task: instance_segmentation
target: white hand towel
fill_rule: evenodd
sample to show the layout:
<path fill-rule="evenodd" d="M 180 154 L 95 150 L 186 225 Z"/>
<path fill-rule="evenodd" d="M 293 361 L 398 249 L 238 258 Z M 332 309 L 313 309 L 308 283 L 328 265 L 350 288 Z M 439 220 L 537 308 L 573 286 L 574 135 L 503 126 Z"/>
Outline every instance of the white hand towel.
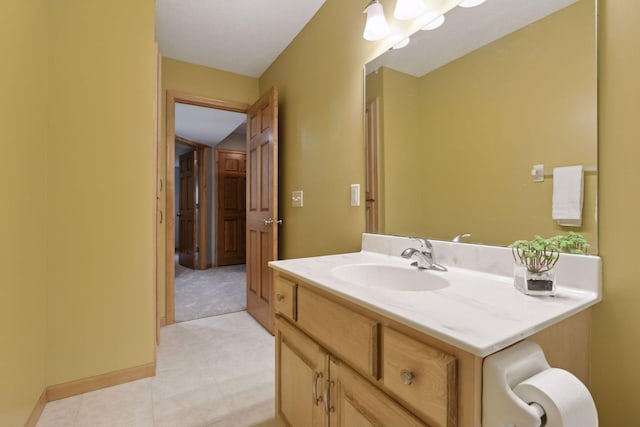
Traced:
<path fill-rule="evenodd" d="M 581 227 L 582 222 L 583 192 L 584 185 L 583 184 L 583 165 L 566 167 L 554 168 L 553 173 L 553 191 L 552 214 L 552 219 L 557 221 L 558 225 L 565 226 Z"/>

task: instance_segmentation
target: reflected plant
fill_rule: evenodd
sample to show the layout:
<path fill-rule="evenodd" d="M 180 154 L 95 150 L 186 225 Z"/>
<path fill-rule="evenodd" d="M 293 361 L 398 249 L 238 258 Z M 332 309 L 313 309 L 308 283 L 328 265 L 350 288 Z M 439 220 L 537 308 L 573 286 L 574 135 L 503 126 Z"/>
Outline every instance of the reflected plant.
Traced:
<path fill-rule="evenodd" d="M 582 235 L 578 233 L 569 231 L 567 235 L 558 235 L 548 239 L 557 249 L 559 252 L 575 254 L 586 254 L 589 247 L 589 245 Z"/>

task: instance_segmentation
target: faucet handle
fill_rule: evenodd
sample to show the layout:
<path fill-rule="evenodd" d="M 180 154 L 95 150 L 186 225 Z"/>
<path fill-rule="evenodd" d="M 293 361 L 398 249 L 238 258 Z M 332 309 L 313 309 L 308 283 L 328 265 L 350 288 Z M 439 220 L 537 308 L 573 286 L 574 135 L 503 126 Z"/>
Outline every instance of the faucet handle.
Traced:
<path fill-rule="evenodd" d="M 469 237 L 471 237 L 471 234 L 469 233 L 463 233 L 456 236 L 452 239 L 452 242 L 461 242 L 464 238 Z"/>
<path fill-rule="evenodd" d="M 412 238 L 412 240 L 417 241 L 420 245 L 420 250 L 423 252 L 427 253 L 431 253 L 433 248 L 431 243 L 429 240 L 421 238 Z"/>

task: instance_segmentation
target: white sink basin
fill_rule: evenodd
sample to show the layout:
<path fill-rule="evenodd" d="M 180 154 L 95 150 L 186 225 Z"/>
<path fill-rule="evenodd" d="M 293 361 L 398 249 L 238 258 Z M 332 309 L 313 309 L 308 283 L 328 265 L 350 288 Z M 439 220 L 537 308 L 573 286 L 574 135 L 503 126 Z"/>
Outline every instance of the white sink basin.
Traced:
<path fill-rule="evenodd" d="M 354 264 L 336 267 L 332 270 L 332 274 L 342 280 L 356 285 L 373 288 L 396 291 L 429 291 L 442 289 L 450 285 L 449 281 L 445 278 L 446 272 L 440 272 L 425 270 L 421 270 L 415 267 L 374 264 Z"/>

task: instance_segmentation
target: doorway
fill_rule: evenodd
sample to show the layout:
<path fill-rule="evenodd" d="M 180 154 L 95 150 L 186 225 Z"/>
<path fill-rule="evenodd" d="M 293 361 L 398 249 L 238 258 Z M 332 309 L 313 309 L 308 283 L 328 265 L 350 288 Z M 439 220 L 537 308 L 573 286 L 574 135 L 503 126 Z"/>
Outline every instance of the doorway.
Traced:
<path fill-rule="evenodd" d="M 259 98 L 253 105 L 208 98 L 167 90 L 166 107 L 166 212 L 175 212 L 175 182 L 174 169 L 175 165 L 176 105 L 207 107 L 229 112 L 244 113 L 247 123 L 245 152 L 246 158 L 246 234 L 246 293 L 247 311 L 266 329 L 273 334 L 273 274 L 266 264 L 270 261 L 278 258 L 278 226 L 283 222 L 278 217 L 278 161 L 278 98 L 277 89 L 273 87 Z M 165 325 L 175 323 L 175 222 L 175 215 L 167 215 L 165 250 Z"/>
<path fill-rule="evenodd" d="M 190 95 L 167 92 L 167 162 L 166 245 L 165 249 L 166 275 L 165 293 L 166 297 L 165 319 L 167 324 L 242 310 L 246 309 L 246 269 L 243 259 L 234 259 L 235 263 L 225 263 L 224 267 L 218 265 L 216 251 L 232 240 L 223 238 L 221 247 L 216 244 L 218 229 L 216 222 L 220 203 L 224 204 L 229 198 L 217 199 L 217 158 L 220 152 L 231 151 L 243 153 L 246 149 L 246 105 L 214 100 Z M 230 201 L 244 200 L 244 188 L 243 193 Z"/>

